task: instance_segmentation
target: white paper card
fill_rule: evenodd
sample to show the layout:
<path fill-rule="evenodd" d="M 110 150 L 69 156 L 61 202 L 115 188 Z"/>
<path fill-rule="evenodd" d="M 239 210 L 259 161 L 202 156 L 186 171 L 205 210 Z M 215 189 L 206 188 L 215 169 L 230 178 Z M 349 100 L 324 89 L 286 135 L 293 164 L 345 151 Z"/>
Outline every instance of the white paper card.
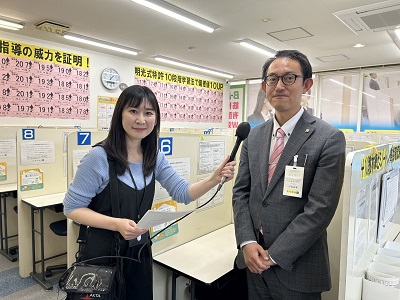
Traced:
<path fill-rule="evenodd" d="M 140 228 L 150 228 L 182 217 L 190 213 L 191 211 L 169 212 L 154 210 L 148 210 L 141 220 L 138 222 L 137 226 Z"/>

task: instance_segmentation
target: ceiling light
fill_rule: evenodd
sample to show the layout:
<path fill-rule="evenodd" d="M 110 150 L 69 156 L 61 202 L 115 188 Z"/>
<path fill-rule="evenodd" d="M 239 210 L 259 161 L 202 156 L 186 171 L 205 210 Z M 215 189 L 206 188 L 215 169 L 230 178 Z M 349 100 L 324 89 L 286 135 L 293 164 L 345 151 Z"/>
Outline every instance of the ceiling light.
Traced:
<path fill-rule="evenodd" d="M 91 38 L 76 34 L 72 33 L 68 33 L 64 35 L 64 38 L 75 41 L 95 46 L 115 51 L 132 55 L 136 55 L 140 52 L 136 49 L 118 45 L 103 41 Z"/>
<path fill-rule="evenodd" d="M 356 44 L 352 47 L 357 48 L 361 48 L 366 46 L 363 44 Z"/>
<path fill-rule="evenodd" d="M 266 55 L 270 57 L 272 57 L 274 56 L 276 52 L 275 50 L 261 44 L 249 39 L 245 39 L 237 41 L 240 45 Z"/>
<path fill-rule="evenodd" d="M 130 0 L 136 3 L 144 6 L 181 21 L 211 33 L 216 29 L 220 27 L 220 26 L 200 17 L 178 7 L 167 2 L 160 0 Z"/>
<path fill-rule="evenodd" d="M 229 84 L 230 86 L 235 85 L 242 85 L 246 84 L 246 81 L 237 81 L 233 82 L 229 82 Z"/>
<path fill-rule="evenodd" d="M 0 19 L 0 27 L 3 28 L 13 30 L 19 30 L 23 28 L 25 26 L 21 24 L 16 22 L 9 21 L 2 19 Z"/>
<path fill-rule="evenodd" d="M 262 83 L 262 79 L 250 79 L 252 80 L 248 80 L 248 84 L 261 84 Z"/>
<path fill-rule="evenodd" d="M 220 71 L 200 66 L 170 58 L 163 56 L 154 56 L 155 60 L 174 65 L 202 72 L 218 76 L 225 78 L 231 79 L 235 76 L 234 75 Z"/>

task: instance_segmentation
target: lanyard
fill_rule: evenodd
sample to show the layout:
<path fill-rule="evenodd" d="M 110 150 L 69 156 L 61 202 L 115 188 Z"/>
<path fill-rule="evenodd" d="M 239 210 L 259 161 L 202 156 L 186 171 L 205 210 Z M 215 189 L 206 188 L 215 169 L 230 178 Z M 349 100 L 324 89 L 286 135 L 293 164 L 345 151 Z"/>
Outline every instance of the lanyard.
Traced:
<path fill-rule="evenodd" d="M 146 180 L 144 174 L 142 173 L 143 174 L 144 188 L 142 198 L 139 203 L 138 194 L 138 189 L 135 181 L 129 166 L 128 167 L 128 171 L 131 178 L 134 186 L 135 188 L 136 201 L 136 205 L 138 217 L 137 221 L 139 221 L 141 217 L 140 214 L 140 209 L 143 203 L 146 191 Z"/>

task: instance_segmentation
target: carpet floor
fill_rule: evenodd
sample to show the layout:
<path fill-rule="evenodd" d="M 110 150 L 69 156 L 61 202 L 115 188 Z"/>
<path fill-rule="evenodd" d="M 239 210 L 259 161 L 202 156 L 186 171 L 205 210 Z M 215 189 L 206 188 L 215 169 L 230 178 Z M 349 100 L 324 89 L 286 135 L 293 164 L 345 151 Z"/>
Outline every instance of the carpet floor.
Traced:
<path fill-rule="evenodd" d="M 18 261 L 12 262 L 2 255 L 0 255 L 0 299 L 9 300 L 61 300 L 65 299 L 65 293 L 58 290 L 58 280 L 62 273 L 61 272 L 55 273 L 53 277 L 47 279 L 53 284 L 53 289 L 48 291 L 47 291 L 31 277 L 23 278 L 19 275 L 18 266 Z"/>

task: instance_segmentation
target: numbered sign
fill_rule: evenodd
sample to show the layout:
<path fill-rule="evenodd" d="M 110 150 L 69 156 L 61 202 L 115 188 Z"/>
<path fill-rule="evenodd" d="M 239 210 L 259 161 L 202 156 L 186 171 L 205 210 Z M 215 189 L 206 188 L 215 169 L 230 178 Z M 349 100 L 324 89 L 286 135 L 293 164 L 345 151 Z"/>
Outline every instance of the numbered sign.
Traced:
<path fill-rule="evenodd" d="M 22 139 L 25 140 L 34 140 L 35 138 L 35 129 L 31 128 L 27 129 L 22 129 Z"/>
<path fill-rule="evenodd" d="M 167 156 L 173 155 L 172 154 L 173 138 L 171 137 L 163 137 L 159 138 L 159 150 Z"/>
<path fill-rule="evenodd" d="M 91 132 L 79 131 L 77 137 L 77 145 L 91 145 Z"/>

